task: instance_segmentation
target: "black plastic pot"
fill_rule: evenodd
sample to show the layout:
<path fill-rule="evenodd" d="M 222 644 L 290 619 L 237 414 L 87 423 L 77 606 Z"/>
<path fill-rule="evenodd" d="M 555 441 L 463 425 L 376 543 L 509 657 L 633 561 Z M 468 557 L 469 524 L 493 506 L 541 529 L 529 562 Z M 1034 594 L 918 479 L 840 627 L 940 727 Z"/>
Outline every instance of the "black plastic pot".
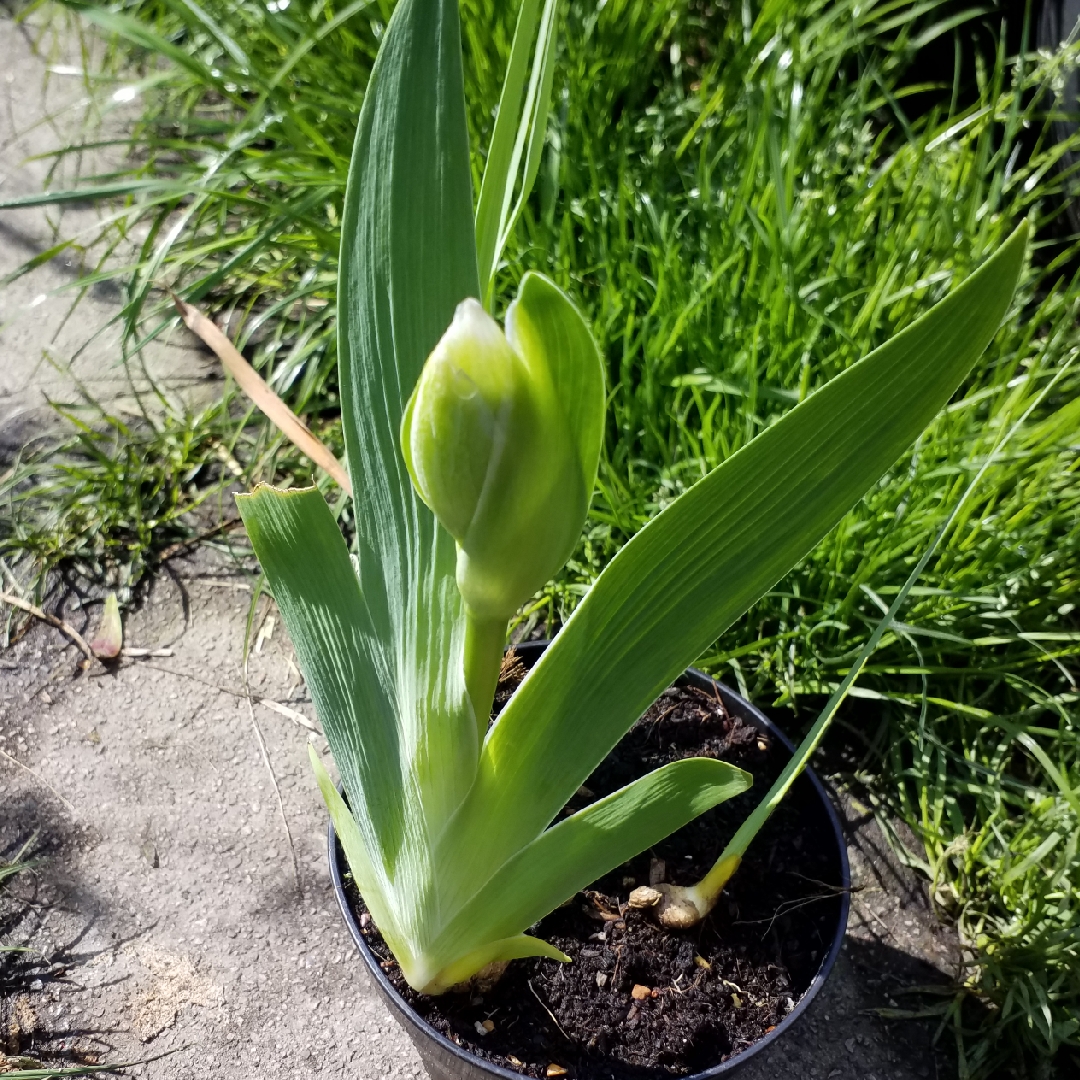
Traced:
<path fill-rule="evenodd" d="M 485 1080 L 492 1077 L 520 1080 L 520 1074 L 494 1065 L 477 1057 L 450 1041 L 418 1016 L 396 991 L 370 950 L 353 913 L 343 885 L 344 871 L 332 823 L 329 827 L 329 863 L 335 893 L 344 918 L 371 977 L 383 998 L 414 1044 L 432 1080 Z M 785 1037 L 814 1000 L 832 969 L 843 942 L 849 911 L 850 870 L 845 842 L 839 819 L 824 788 L 812 770 L 807 769 L 796 784 L 811 785 L 827 816 L 835 844 L 836 872 L 834 879 L 841 887 L 838 919 L 831 944 L 813 980 L 798 1004 L 766 1037 L 722 1063 L 683 1079 L 690 1080 L 733 1076 L 753 1057 L 772 1043 Z M 792 754 L 795 749 L 789 739 L 759 710 L 736 693 L 697 670 L 690 668 L 679 682 L 718 694 L 730 713 L 768 733 Z M 517 645 L 517 650 L 528 668 L 538 660 L 548 642 L 536 642 Z"/>

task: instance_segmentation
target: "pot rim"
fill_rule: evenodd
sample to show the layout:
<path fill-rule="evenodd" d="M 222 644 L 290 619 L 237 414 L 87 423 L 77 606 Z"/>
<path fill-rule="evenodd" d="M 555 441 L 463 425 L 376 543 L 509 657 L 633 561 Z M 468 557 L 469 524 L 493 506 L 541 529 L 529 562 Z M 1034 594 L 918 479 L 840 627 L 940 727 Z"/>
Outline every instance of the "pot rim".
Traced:
<path fill-rule="evenodd" d="M 839 816 L 823 784 L 808 765 L 804 772 L 824 806 L 836 842 L 840 865 L 840 910 L 833 941 L 810 984 L 797 1004 L 773 1030 L 747 1048 L 706 1070 L 685 1076 L 680 1080 L 710 1080 L 741 1068 L 751 1058 L 777 1040 L 795 1024 L 816 997 L 832 970 L 844 941 L 849 914 L 851 880 L 847 846 Z M 369 949 L 346 896 L 337 850 L 336 834 L 332 821 L 328 824 L 328 850 L 331 879 L 338 904 L 353 939 L 367 967 L 386 999 L 407 1023 L 464 1065 L 507 1080 L 521 1080 L 521 1074 L 478 1057 L 449 1039 L 429 1024 L 408 1005 L 395 988 Z M 793 755 L 796 748 L 789 738 L 758 708 L 725 685 L 691 666 L 681 678 L 693 685 L 714 687 L 728 709 L 733 703 L 744 716 L 766 730 Z M 538 658 L 548 641 L 523 643 L 515 647 L 522 655 Z"/>

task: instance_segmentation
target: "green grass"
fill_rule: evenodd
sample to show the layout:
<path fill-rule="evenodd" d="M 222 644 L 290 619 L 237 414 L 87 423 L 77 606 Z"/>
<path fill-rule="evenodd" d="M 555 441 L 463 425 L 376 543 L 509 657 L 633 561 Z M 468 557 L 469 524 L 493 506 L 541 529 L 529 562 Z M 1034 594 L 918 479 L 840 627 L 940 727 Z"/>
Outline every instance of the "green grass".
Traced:
<path fill-rule="evenodd" d="M 10 881 L 20 874 L 29 871 L 35 864 L 34 860 L 27 858 L 27 854 L 33 846 L 36 838 L 32 837 L 29 841 L 23 844 L 17 852 L 8 859 L 0 859 L 0 891 L 4 890 Z M 11 947 L 0 947 L 0 951 L 11 951 Z"/>
<path fill-rule="evenodd" d="M 246 475 L 271 475 L 308 484 L 311 472 L 290 446 L 282 453 L 280 435 L 251 421 L 254 410 L 229 386 L 220 399 L 201 409 L 187 410 L 164 394 L 155 409 L 129 416 L 110 411 L 88 397 L 54 407 L 65 428 L 62 437 L 43 436 L 23 449 L 0 477 L 0 573 L 38 601 L 50 590 L 50 572 L 58 568 L 117 590 L 122 603 L 130 604 L 146 574 L 171 555 L 187 549 L 200 538 L 228 541 L 228 527 L 239 520 L 230 492 L 249 486 L 238 456 L 247 463 Z M 7 609 L 9 636 L 17 613 Z"/>
<path fill-rule="evenodd" d="M 808 710 L 836 685 L 913 562 L 996 441 L 1056 375 L 1060 380 L 995 464 L 860 683 L 862 706 L 847 722 L 868 747 L 867 777 L 884 809 L 901 813 L 923 844 L 908 856 L 925 870 L 942 911 L 957 922 L 971 958 L 968 982 L 940 1007 L 966 1075 L 1067 1076 L 1080 1047 L 1080 914 L 1076 909 L 1080 752 L 1077 727 L 1080 374 L 1073 365 L 1080 300 L 1076 247 L 1060 205 L 1072 177 L 1048 130 L 1053 86 L 1074 57 L 991 57 L 950 85 L 915 87 L 910 63 L 927 42 L 968 33 L 945 20 L 956 7 L 932 3 L 773 3 L 756 23 L 691 0 L 572 3 L 560 48 L 549 143 L 541 176 L 496 283 L 505 302 L 525 268 L 546 269 L 588 310 L 609 366 L 610 407 L 601 482 L 585 538 L 566 570 L 523 617 L 559 621 L 622 542 L 663 505 L 792 405 L 945 294 L 1026 214 L 1039 226 L 1033 263 L 1011 315 L 970 382 L 912 452 L 704 661 L 760 702 Z M 123 319 L 128 360 L 175 320 L 159 283 L 229 318 L 242 347 L 280 393 L 334 444 L 339 440 L 332 311 L 340 208 L 359 99 L 391 4 L 288 4 L 132 0 L 93 10 L 104 29 L 121 35 L 103 72 L 139 57 L 142 112 L 119 171 L 82 182 L 131 193 L 79 286 L 108 276 L 124 288 Z M 304 473 L 304 466 L 231 397 L 199 416 L 172 405 L 154 422 L 127 428 L 100 416 L 59 453 L 39 454 L 1 484 L 0 553 L 42 572 L 71 556 L 133 582 L 161 548 L 207 524 L 192 510 L 231 481 L 221 451 L 252 479 Z M 487 145 L 514 11 L 491 0 L 463 0 L 473 145 Z M 100 75 L 99 96 L 116 88 Z"/>

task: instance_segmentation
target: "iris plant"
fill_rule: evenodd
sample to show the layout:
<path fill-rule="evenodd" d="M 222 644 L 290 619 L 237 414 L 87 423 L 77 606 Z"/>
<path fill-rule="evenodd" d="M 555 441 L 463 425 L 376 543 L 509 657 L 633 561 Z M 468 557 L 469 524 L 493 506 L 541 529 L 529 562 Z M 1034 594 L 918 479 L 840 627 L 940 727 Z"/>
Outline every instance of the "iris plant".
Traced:
<path fill-rule="evenodd" d="M 259 488 L 239 500 L 245 524 L 287 625 L 342 780 L 344 800 L 315 752 L 311 758 L 355 882 L 410 985 L 436 994 L 517 957 L 564 955 L 525 930 L 587 884 L 752 783 L 746 772 L 704 757 L 677 761 L 552 824 L 571 796 L 658 694 L 819 541 L 933 419 L 987 346 L 1008 306 L 1025 256 L 1026 226 L 922 318 L 803 401 L 672 503 L 629 542 L 606 568 L 492 726 L 488 720 L 509 618 L 562 566 L 580 535 L 595 482 L 603 433 L 605 365 L 585 320 L 569 296 L 540 274 L 526 273 L 501 325 L 492 313 L 493 275 L 505 240 L 535 179 L 546 126 L 560 0 L 523 0 L 478 205 L 474 215 L 457 0 L 400 0 L 386 30 L 360 113 L 343 220 L 338 301 L 339 382 L 357 536 L 351 553 L 321 491 Z M 700 884 L 685 890 L 663 885 L 634 897 L 675 927 L 705 915 L 763 822 L 818 742 L 838 699 L 836 695 L 790 766 Z"/>

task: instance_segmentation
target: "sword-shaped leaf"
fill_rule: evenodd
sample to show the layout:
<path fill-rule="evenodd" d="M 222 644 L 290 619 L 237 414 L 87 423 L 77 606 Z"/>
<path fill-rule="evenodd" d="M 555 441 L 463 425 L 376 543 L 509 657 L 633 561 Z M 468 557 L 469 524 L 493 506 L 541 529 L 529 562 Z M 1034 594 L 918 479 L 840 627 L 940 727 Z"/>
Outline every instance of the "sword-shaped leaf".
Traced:
<path fill-rule="evenodd" d="M 427 356 L 449 324 L 459 301 L 479 294 L 473 228 L 471 177 L 465 111 L 457 0 L 401 0 L 388 25 L 361 109 L 343 215 L 338 297 L 338 341 L 345 444 L 356 502 L 358 573 L 373 633 L 363 644 L 399 722 L 402 743 L 418 782 L 405 793 L 418 829 L 436 833 L 470 784 L 476 757 L 476 727 L 464 692 L 462 606 L 454 580 L 455 545 L 415 494 L 401 454 L 398 436 L 402 412 Z M 346 784 L 351 806 L 361 795 Z"/>
<path fill-rule="evenodd" d="M 263 488 L 241 503 L 244 519 L 285 621 L 329 739 L 370 868 L 354 866 L 358 879 L 374 880 L 383 892 L 390 933 L 407 955 L 420 956 L 437 903 L 438 882 L 431 872 L 431 843 L 472 783 L 478 752 L 476 723 L 466 696 L 463 673 L 463 607 L 454 579 L 455 545 L 414 493 L 397 443 L 401 413 L 425 360 L 464 298 L 478 296 L 468 139 L 465 116 L 457 0 L 400 0 L 387 27 L 361 109 L 343 213 L 338 298 L 338 341 L 344 436 L 354 495 L 357 536 L 355 569 L 323 497 L 314 491 L 282 493 Z M 424 983 L 431 974 L 417 968 L 411 976 Z"/>
<path fill-rule="evenodd" d="M 601 876 L 656 843 L 706 811 L 750 788 L 751 775 L 725 762 L 704 758 L 691 758 L 665 765 L 554 825 L 513 857 L 472 901 L 463 908 L 438 939 L 437 948 L 451 956 L 470 949 L 488 936 L 507 937 L 519 933 Z"/>
<path fill-rule="evenodd" d="M 545 135 L 550 102 L 560 5 L 559 0 L 545 0 L 534 51 L 532 47 L 541 0 L 522 0 L 484 174 L 477 210 L 476 239 L 481 296 L 486 306 L 491 294 L 491 284 L 505 243 L 535 182 Z M 530 53 L 535 55 L 526 93 L 525 80 Z M 514 193 L 525 156 L 519 198 L 514 203 Z"/>
<path fill-rule="evenodd" d="M 691 488 L 646 526 L 613 559 L 506 708 L 485 743 L 475 785 L 440 846 L 439 861 L 454 859 L 461 884 L 479 889 L 516 852 L 536 838 L 632 723 L 669 683 L 817 543 L 904 451 L 941 409 L 993 337 L 1009 305 L 1023 264 L 1028 230 L 1025 224 L 977 271 L 920 319 L 822 388 Z"/>
<path fill-rule="evenodd" d="M 284 620 L 347 792 L 367 851 L 385 890 L 397 860 L 405 830 L 403 789 L 407 783 L 407 763 L 403 762 L 396 717 L 367 653 L 373 629 L 342 534 L 321 493 L 315 488 L 282 492 L 261 484 L 250 494 L 236 497 L 241 516 Z"/>

